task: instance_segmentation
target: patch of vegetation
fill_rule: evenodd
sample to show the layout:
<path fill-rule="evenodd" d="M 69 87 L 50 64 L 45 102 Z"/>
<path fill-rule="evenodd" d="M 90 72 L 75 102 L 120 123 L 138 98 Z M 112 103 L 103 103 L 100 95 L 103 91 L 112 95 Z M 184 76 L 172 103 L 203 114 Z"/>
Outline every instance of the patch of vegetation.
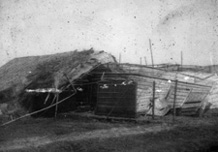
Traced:
<path fill-rule="evenodd" d="M 113 138 L 101 138 L 89 140 L 85 139 L 81 141 L 71 142 L 58 142 L 36 148 L 32 148 L 20 151 L 32 151 L 36 152 L 59 151 L 66 152 L 70 151 L 79 152 L 121 152 L 125 151 L 134 152 L 142 151 L 151 152 L 200 152 L 218 151 L 218 124 L 216 123 L 215 125 L 195 126 L 196 127 L 186 126 L 179 126 L 172 130 L 164 131 L 157 133 L 151 133 L 135 135 L 128 136 L 124 136 Z"/>

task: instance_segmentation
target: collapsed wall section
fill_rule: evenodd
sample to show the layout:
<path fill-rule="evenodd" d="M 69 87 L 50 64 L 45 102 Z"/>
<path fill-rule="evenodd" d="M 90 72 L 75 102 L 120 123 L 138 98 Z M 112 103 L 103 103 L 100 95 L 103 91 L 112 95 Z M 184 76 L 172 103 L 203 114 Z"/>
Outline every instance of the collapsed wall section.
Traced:
<path fill-rule="evenodd" d="M 102 64 L 113 62 L 116 62 L 115 58 L 111 55 L 105 52 L 101 51 L 96 52 L 92 49 L 84 51 L 79 52 L 75 51 L 55 54 L 53 55 L 38 56 L 26 57 L 15 59 L 11 61 L 7 64 L 0 68 L 0 98 L 1 96 L 0 105 L 0 116 L 18 115 L 22 115 L 34 109 L 40 109 L 40 107 L 44 102 L 49 93 L 41 95 L 38 94 L 26 95 L 25 89 L 43 89 L 56 88 L 64 91 L 68 88 L 74 83 L 80 80 L 93 70 Z M 38 106 L 33 105 L 31 106 L 32 101 L 37 102 Z M 50 103 L 53 101 L 52 96 L 49 96 Z M 48 101 L 43 107 L 49 103 Z"/>

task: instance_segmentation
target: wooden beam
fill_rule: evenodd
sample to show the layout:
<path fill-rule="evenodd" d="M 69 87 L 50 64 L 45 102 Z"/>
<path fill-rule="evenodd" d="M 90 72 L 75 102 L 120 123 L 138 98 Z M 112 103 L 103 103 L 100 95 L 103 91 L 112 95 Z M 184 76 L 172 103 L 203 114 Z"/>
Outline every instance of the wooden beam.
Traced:
<path fill-rule="evenodd" d="M 170 79 L 156 77 L 150 76 L 144 74 L 134 73 L 117 73 L 109 72 L 105 72 L 105 75 L 110 76 L 136 76 L 148 78 L 167 81 Z M 204 85 L 200 84 L 197 84 L 188 82 L 178 81 L 177 79 L 178 83 L 180 83 L 181 86 L 181 84 L 188 85 L 189 85 L 197 86 L 202 87 L 200 86 L 205 87 L 211 88 L 211 86 Z M 93 74 L 97 74 L 102 75 L 102 72 L 93 72 Z M 170 81 L 175 82 L 176 80 L 172 80 Z"/>

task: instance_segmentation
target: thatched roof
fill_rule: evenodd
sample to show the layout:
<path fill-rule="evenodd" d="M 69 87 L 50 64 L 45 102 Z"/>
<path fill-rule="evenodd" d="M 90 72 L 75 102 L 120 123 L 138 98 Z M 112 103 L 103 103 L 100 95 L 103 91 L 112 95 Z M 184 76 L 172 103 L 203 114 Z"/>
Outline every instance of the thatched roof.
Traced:
<path fill-rule="evenodd" d="M 41 88 L 59 88 L 63 86 L 70 81 L 66 79 L 65 74 L 69 77 L 71 82 L 72 82 L 89 72 L 101 64 L 110 63 L 116 62 L 115 58 L 111 55 L 103 51 L 96 52 L 91 49 L 90 50 L 80 51 L 82 52 L 74 51 L 68 52 L 55 54 L 51 55 L 37 56 L 32 56 L 26 57 L 16 58 L 10 61 L 4 65 L 0 68 L 0 104 L 10 102 L 17 105 L 16 101 L 19 100 L 18 97 L 26 88 L 34 89 Z M 1 111 L 1 105 L 0 108 Z"/>

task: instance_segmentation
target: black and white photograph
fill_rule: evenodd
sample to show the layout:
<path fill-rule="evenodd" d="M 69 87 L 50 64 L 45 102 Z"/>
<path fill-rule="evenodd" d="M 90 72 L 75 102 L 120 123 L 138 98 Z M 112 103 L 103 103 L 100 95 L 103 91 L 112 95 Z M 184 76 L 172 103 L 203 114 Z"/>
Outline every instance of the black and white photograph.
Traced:
<path fill-rule="evenodd" d="M 218 152 L 218 0 L 0 0 L 0 152 Z"/>

